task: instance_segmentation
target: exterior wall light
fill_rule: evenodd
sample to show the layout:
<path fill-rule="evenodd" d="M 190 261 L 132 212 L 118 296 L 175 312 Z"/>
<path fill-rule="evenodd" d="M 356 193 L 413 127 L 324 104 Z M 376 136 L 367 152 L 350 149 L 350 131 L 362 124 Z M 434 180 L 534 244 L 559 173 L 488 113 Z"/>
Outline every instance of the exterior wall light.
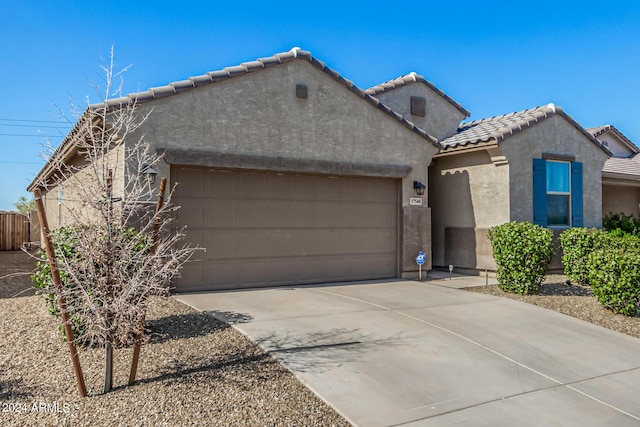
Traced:
<path fill-rule="evenodd" d="M 424 195 L 426 185 L 418 181 L 414 181 L 413 183 L 413 187 L 416 191 L 416 194 L 420 196 Z"/>
<path fill-rule="evenodd" d="M 157 170 L 153 169 L 151 165 L 144 165 L 141 173 L 146 177 L 147 181 L 150 185 L 154 185 L 157 174 Z"/>

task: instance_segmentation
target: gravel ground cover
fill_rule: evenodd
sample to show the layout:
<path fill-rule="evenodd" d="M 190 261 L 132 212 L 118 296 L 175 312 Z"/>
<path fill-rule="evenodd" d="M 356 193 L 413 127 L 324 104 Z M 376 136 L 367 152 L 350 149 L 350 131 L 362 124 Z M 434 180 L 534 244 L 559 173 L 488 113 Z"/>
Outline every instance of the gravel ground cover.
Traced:
<path fill-rule="evenodd" d="M 601 305 L 594 296 L 589 287 L 568 283 L 565 275 L 547 275 L 539 295 L 520 295 L 502 291 L 497 285 L 491 285 L 467 288 L 464 290 L 509 298 L 540 306 L 544 308 L 552 310 L 619 332 L 635 337 L 640 339 L 640 317 L 630 317 L 619 314 L 615 314 Z"/>
<path fill-rule="evenodd" d="M 34 264 L 23 253 L 0 252 L 0 294 L 0 425 L 15 426 L 191 426 L 211 425 L 240 426 L 338 426 L 350 424 L 296 379 L 293 375 L 241 333 L 208 315 L 197 312 L 174 299 L 154 299 L 148 317 L 149 338 L 142 348 L 137 384 L 126 388 L 132 351 L 128 348 L 115 350 L 114 371 L 115 391 L 102 395 L 104 349 L 84 349 L 79 353 L 90 397 L 81 398 L 78 393 L 67 347 L 53 317 L 48 314 L 43 299 L 34 295 L 28 275 L 8 275 L 31 270 Z"/>

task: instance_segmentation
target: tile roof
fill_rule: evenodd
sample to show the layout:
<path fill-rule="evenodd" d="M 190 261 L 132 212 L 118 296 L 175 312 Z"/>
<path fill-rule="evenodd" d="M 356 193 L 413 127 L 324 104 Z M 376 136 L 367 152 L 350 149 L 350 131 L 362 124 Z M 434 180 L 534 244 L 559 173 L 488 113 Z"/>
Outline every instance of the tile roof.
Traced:
<path fill-rule="evenodd" d="M 610 155 L 611 153 L 590 133 L 583 128 L 559 107 L 551 103 L 546 105 L 516 112 L 461 124 L 456 135 L 450 137 L 440 141 L 443 150 L 471 148 L 483 143 L 499 143 L 506 138 L 557 114 L 561 115 L 585 135 L 591 141 Z"/>
<path fill-rule="evenodd" d="M 472 114 L 460 104 L 437 87 L 431 82 L 427 80 L 422 76 L 414 72 L 410 72 L 410 73 L 377 85 L 365 90 L 365 93 L 375 96 L 381 93 L 386 92 L 411 83 L 418 82 L 425 84 L 427 86 L 450 103 L 462 113 L 465 117 L 469 117 Z"/>
<path fill-rule="evenodd" d="M 633 153 L 640 153 L 640 149 L 630 140 L 616 128 L 612 125 L 604 125 L 602 126 L 594 127 L 586 129 L 590 134 L 597 138 L 602 135 L 606 133 L 611 132 L 615 134 Z"/>
<path fill-rule="evenodd" d="M 172 95 L 206 85 L 213 84 L 221 80 L 226 80 L 237 76 L 244 75 L 273 66 L 295 60 L 305 60 L 329 75 L 348 89 L 374 106 L 390 115 L 391 117 L 430 142 L 439 149 L 440 147 L 436 139 L 420 128 L 381 102 L 373 96 L 355 85 L 319 60 L 312 56 L 310 52 L 294 47 L 290 51 L 276 54 L 271 56 L 214 71 L 198 76 L 191 77 L 185 80 L 173 82 L 163 86 L 148 89 L 148 90 L 109 100 L 105 103 L 109 109 L 119 108 L 136 103 L 142 103 Z M 104 103 L 92 104 L 89 109 L 97 109 L 104 108 Z"/>
<path fill-rule="evenodd" d="M 172 82 L 166 85 L 131 94 L 118 98 L 111 99 L 106 102 L 89 105 L 70 132 L 54 152 L 52 158 L 60 157 L 72 150 L 75 138 L 79 134 L 81 127 L 81 121 L 89 119 L 92 111 L 101 111 L 106 105 L 107 110 L 124 108 L 129 106 L 154 100 L 225 80 L 295 60 L 305 60 L 327 74 L 364 100 L 386 113 L 394 119 L 438 148 L 442 148 L 437 139 L 381 102 L 375 97 L 361 89 L 316 58 L 312 56 L 310 52 L 294 47 L 289 51 L 228 67 L 184 80 Z M 28 187 L 29 191 L 33 190 L 41 179 L 52 171 L 49 161 L 37 175 Z"/>
<path fill-rule="evenodd" d="M 605 163 L 603 170 L 603 176 L 622 178 L 640 178 L 640 156 L 637 155 L 632 158 L 624 158 L 610 157 Z"/>

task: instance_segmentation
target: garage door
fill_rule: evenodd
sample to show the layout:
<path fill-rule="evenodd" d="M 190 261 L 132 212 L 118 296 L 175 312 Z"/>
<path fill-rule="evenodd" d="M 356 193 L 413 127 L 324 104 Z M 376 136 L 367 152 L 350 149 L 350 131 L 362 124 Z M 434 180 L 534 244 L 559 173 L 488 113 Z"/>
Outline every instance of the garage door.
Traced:
<path fill-rule="evenodd" d="M 175 204 L 182 207 L 176 214 L 178 225 L 187 225 L 187 242 L 205 248 L 207 252 L 197 252 L 193 262 L 188 263 L 175 285 L 177 292 L 211 290 L 395 277 L 397 273 L 397 241 L 399 180 L 370 178 L 335 177 L 221 170 L 172 166 L 171 177 L 178 185 L 174 198 Z"/>

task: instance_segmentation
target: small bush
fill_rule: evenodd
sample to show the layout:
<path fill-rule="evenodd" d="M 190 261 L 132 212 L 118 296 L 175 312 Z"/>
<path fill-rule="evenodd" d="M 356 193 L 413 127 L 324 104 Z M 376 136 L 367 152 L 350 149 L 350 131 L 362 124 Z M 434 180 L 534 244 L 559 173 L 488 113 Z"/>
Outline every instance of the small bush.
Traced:
<path fill-rule="evenodd" d="M 599 249 L 589 254 L 588 259 L 589 279 L 594 295 L 603 306 L 617 313 L 632 316 L 640 313 L 640 253 L 639 249 L 640 239 L 629 239 L 621 238 L 617 247 Z"/>
<path fill-rule="evenodd" d="M 606 242 L 612 240 L 605 231 L 593 228 L 589 229 L 585 228 L 571 228 L 562 232 L 559 237 L 563 253 L 562 260 L 564 267 L 564 272 L 567 277 L 575 283 L 583 284 L 588 284 L 589 269 L 587 263 L 588 255 L 595 250 L 603 248 L 607 246 Z"/>
<path fill-rule="evenodd" d="M 528 222 L 511 222 L 489 229 L 489 238 L 492 244 L 494 258 L 497 265 L 497 279 L 502 290 L 521 294 L 531 294 L 538 293 L 541 286 L 544 281 L 544 275 L 552 259 L 554 253 L 552 245 L 553 234 L 551 230 L 542 227 Z"/>
<path fill-rule="evenodd" d="M 41 296 L 46 302 L 49 313 L 59 319 L 61 318 L 60 312 L 47 254 L 44 250 L 38 250 L 37 255 L 42 261 L 36 262 L 36 269 L 31 278 L 36 288 L 36 294 Z M 75 231 L 73 227 L 62 227 L 55 230 L 51 233 L 51 240 L 57 257 L 64 257 L 71 260 L 75 255 L 75 248 L 76 244 Z M 70 300 L 67 296 L 67 310 L 72 327 L 73 332 L 75 337 L 83 336 L 84 327 L 78 310 L 73 309 L 79 305 L 77 301 Z M 69 288 L 68 277 L 64 270 L 60 270 L 61 286 Z M 59 329 L 65 337 L 64 326 L 60 324 Z"/>
<path fill-rule="evenodd" d="M 603 221 L 604 230 L 611 232 L 617 231 L 617 233 L 628 234 L 640 236 L 640 218 L 634 218 L 633 214 L 629 216 L 621 212 L 619 213 L 610 213 L 604 216 Z"/>

